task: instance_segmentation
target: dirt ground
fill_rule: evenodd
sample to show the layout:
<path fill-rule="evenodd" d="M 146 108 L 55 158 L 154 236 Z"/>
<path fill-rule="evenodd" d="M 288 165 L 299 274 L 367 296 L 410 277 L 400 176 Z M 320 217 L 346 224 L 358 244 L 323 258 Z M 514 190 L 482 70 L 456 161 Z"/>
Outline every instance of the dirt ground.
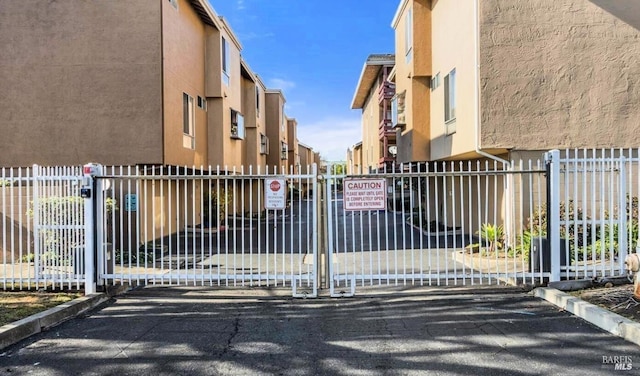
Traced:
<path fill-rule="evenodd" d="M 630 319 L 635 321 L 640 322 L 640 299 L 634 298 L 633 291 L 633 284 L 627 284 L 610 287 L 600 287 L 574 292 L 573 295 L 593 304 L 597 305 Z"/>

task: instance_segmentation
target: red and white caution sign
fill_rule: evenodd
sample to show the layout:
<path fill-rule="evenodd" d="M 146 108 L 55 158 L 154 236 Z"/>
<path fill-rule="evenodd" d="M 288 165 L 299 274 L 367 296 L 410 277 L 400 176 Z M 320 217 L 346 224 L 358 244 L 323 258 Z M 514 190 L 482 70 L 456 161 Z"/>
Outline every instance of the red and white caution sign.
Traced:
<path fill-rule="evenodd" d="M 386 209 L 386 183 L 385 179 L 345 179 L 343 187 L 344 187 L 344 210 L 377 210 Z"/>
<path fill-rule="evenodd" d="M 269 178 L 265 180 L 265 209 L 270 210 L 286 209 L 286 180 L 281 178 Z"/>

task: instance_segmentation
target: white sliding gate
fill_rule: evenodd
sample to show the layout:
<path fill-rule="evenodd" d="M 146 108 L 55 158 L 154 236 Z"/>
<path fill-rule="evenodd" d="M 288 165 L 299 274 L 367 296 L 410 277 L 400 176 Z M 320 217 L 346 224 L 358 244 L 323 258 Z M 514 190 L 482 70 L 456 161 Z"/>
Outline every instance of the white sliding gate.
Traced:
<path fill-rule="evenodd" d="M 544 217 L 546 194 L 545 166 L 541 161 L 513 162 L 509 164 L 476 161 L 472 162 L 445 162 L 426 164 L 400 165 L 389 170 L 363 175 L 326 175 L 327 191 L 331 193 L 327 201 L 328 224 L 329 284 L 331 296 L 348 296 L 354 293 L 356 287 L 424 285 L 461 285 L 515 283 L 540 283 L 549 276 L 549 270 L 540 269 L 542 253 L 529 256 L 532 238 L 544 235 L 536 218 Z M 381 194 L 386 205 L 383 209 L 367 210 L 366 205 L 375 205 Z M 380 180 L 386 183 L 381 193 L 377 184 Z"/>
<path fill-rule="evenodd" d="M 316 166 L 312 165 L 302 174 L 273 170 L 226 171 L 207 169 L 164 167 L 142 169 L 118 167 L 105 168 L 103 175 L 97 177 L 97 191 L 101 192 L 98 207 L 98 283 L 128 283 L 158 285 L 193 285 L 247 287 L 269 287 L 292 286 L 294 296 L 316 296 L 318 285 L 317 267 L 318 233 Z"/>

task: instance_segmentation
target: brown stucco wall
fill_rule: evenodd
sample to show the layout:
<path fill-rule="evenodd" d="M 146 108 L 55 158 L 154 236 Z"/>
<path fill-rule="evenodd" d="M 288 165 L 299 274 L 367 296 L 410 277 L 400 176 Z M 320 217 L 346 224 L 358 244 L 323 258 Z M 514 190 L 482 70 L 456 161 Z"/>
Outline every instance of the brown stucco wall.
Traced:
<path fill-rule="evenodd" d="M 640 64 L 640 31 L 617 18 L 589 0 L 485 0 L 481 3 L 481 148 L 511 148 L 529 150 L 572 147 L 625 147 L 638 146 L 640 142 Z"/>
<path fill-rule="evenodd" d="M 10 166 L 78 164 L 92 161 L 108 164 L 162 163 L 161 40 L 161 2 L 154 0 L 118 1 L 76 1 L 2 0 L 0 4 L 0 126 L 2 132 L 0 139 L 0 165 Z"/>

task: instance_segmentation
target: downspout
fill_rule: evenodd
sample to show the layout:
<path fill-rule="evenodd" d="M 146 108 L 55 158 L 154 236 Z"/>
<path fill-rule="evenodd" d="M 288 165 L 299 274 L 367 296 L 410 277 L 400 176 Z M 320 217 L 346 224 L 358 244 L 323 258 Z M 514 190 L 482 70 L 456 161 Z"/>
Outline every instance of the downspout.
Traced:
<path fill-rule="evenodd" d="M 479 0 L 474 0 L 474 19 L 475 25 L 474 29 L 475 35 L 475 49 L 474 53 L 475 65 L 475 78 L 474 82 L 475 104 L 474 108 L 475 114 L 475 152 L 480 155 L 506 165 L 510 166 L 511 162 L 494 155 L 487 153 L 480 149 L 479 133 L 480 121 L 480 63 L 479 59 L 480 39 L 479 12 Z"/>
<path fill-rule="evenodd" d="M 475 35 L 475 49 L 474 53 L 475 65 L 475 106 L 475 152 L 480 155 L 501 163 L 504 169 L 509 171 L 513 169 L 513 165 L 510 161 L 480 150 L 479 129 L 481 121 L 480 114 L 480 34 L 479 11 L 479 0 L 474 0 L 474 19 L 475 25 L 474 29 Z M 504 176 L 505 182 L 505 195 L 503 199 L 505 204 L 504 222 L 504 227 L 506 239 L 505 250 L 511 244 L 515 243 L 514 233 L 512 230 L 512 217 L 513 203 L 509 190 L 513 185 L 513 174 L 507 174 Z"/>

